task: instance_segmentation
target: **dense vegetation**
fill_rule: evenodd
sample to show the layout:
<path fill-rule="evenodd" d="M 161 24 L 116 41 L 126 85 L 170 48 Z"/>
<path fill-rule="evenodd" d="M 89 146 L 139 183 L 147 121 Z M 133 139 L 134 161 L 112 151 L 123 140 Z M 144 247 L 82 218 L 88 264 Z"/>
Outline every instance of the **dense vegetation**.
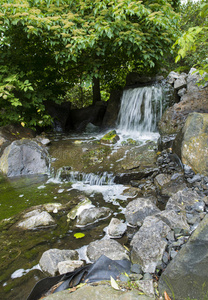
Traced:
<path fill-rule="evenodd" d="M 82 107 L 100 100 L 101 96 L 105 99 L 108 92 L 113 88 L 124 85 L 126 76 L 130 71 L 135 71 L 141 74 L 156 73 L 163 66 L 167 67 L 166 59 L 174 56 L 172 46 L 176 41 L 180 33 L 179 23 L 180 15 L 179 1 L 151 0 L 140 1 L 118 0 L 93 1 L 89 0 L 8 0 L 7 2 L 0 0 L 0 126 L 10 123 L 20 123 L 29 127 L 44 126 L 51 124 L 51 118 L 46 111 L 44 103 L 48 100 L 58 103 L 65 101 L 71 101 L 74 106 Z M 190 2 L 190 7 L 195 7 Z"/>

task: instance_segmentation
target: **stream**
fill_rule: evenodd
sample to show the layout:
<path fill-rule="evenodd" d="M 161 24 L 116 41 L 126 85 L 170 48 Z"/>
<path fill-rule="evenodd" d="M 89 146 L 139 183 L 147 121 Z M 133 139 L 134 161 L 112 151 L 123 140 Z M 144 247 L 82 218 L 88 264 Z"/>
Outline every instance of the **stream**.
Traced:
<path fill-rule="evenodd" d="M 144 172 L 152 173 L 156 166 L 157 141 L 159 137 L 156 125 L 168 103 L 167 97 L 165 98 L 161 86 L 154 85 L 149 87 L 134 89 L 125 91 L 121 103 L 121 108 L 118 118 L 116 131 L 120 139 L 115 145 L 106 145 L 99 142 L 105 132 L 86 132 L 80 135 L 73 133 L 67 135 L 57 134 L 49 134 L 51 143 L 48 149 L 51 159 L 51 174 L 12 178 L 6 178 L 0 174 L 0 221 L 1 232 L 0 239 L 1 273 L 0 278 L 0 299 L 7 299 L 18 300 L 26 299 L 35 283 L 46 276 L 41 270 L 38 263 L 43 252 L 51 248 L 78 250 L 80 259 L 86 260 L 85 253 L 86 246 L 91 242 L 105 237 L 105 229 L 113 216 L 125 221 L 124 213 L 127 203 L 138 196 L 137 189 L 130 186 L 130 181 L 142 178 Z M 18 230 L 13 226 L 23 211 L 33 206 L 48 203 L 60 203 L 72 209 L 85 197 L 89 198 L 95 207 L 108 207 L 114 212 L 110 217 L 95 224 L 84 228 L 75 227 L 75 220 L 69 223 L 66 218 L 67 210 L 62 210 L 52 215 L 56 222 L 57 226 L 44 229 L 29 231 Z M 128 245 L 128 233 L 118 240 L 123 245 Z M 73 235 L 79 231 L 85 234 L 84 238 L 76 239 Z"/>

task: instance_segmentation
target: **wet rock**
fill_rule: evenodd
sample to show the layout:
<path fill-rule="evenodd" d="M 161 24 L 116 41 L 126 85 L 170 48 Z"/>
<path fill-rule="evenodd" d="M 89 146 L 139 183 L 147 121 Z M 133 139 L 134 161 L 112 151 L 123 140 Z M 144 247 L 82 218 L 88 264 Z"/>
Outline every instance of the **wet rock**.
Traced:
<path fill-rule="evenodd" d="M 186 79 L 187 75 L 181 75 L 183 76 L 179 76 L 179 78 L 175 80 L 174 85 L 174 89 L 179 90 L 186 87 L 187 85 Z"/>
<path fill-rule="evenodd" d="M 93 224 L 101 220 L 108 218 L 111 214 L 112 213 L 110 209 L 109 208 L 101 207 L 103 208 L 90 207 L 92 208 L 84 209 L 78 216 L 76 226 L 81 227 L 87 226 L 88 225 Z"/>
<path fill-rule="evenodd" d="M 23 217 L 23 220 L 16 224 L 18 225 L 15 225 L 19 228 L 26 230 L 32 230 L 36 229 L 45 228 L 56 225 L 55 221 L 48 212 L 39 210 L 40 209 L 37 209 L 35 210 L 25 214 Z"/>
<path fill-rule="evenodd" d="M 49 159 L 47 151 L 39 145 L 34 141 L 27 139 L 19 140 L 13 142 L 7 147 L 5 149 L 0 159 L 0 169 L 3 173 L 9 177 L 24 175 L 36 174 L 43 173 L 47 173 L 49 170 Z"/>
<path fill-rule="evenodd" d="M 68 272 L 72 272 L 76 270 L 76 269 L 81 267 L 84 266 L 84 262 L 83 261 L 73 260 L 65 260 L 67 261 L 62 261 L 58 263 L 58 272 L 61 274 L 63 274 Z"/>
<path fill-rule="evenodd" d="M 165 185 L 170 182 L 171 178 L 171 176 L 167 174 L 162 174 L 162 173 L 158 175 L 157 175 L 154 180 L 155 185 L 159 188 L 157 189 L 160 189 Z"/>
<path fill-rule="evenodd" d="M 207 249 L 208 239 L 208 215 L 207 215 L 200 224 L 192 235 L 189 240 L 181 249 L 175 257 L 170 263 L 162 275 L 159 281 L 159 290 L 161 294 L 165 291 L 167 291 L 168 295 L 178 300 L 182 300 L 186 299 L 191 296 L 191 298 L 196 299 L 203 299 L 208 292 L 208 253 Z"/>
<path fill-rule="evenodd" d="M 46 299 L 49 300 L 83 300 L 81 299 L 90 300 L 94 299 L 105 300 L 124 300 L 128 299 L 135 300 L 152 300 L 156 299 L 154 297 L 150 297 L 146 295 L 140 295 L 138 294 L 138 290 L 124 291 L 120 290 L 116 290 L 111 287 L 109 282 L 107 282 L 103 281 L 103 282 L 85 285 L 77 289 L 75 292 L 71 293 L 67 290 L 53 294 L 47 297 Z"/>
<path fill-rule="evenodd" d="M 68 260 L 74 260 L 78 259 L 78 255 L 77 251 L 73 250 L 63 250 L 55 249 L 52 249 L 48 250 L 43 253 L 39 262 L 40 266 L 43 271 L 48 273 L 53 276 L 55 276 L 55 275 L 58 270 L 58 263 Z"/>
<path fill-rule="evenodd" d="M 158 261 L 162 260 L 163 255 L 167 245 L 165 238 L 171 229 L 166 223 L 159 219 L 154 216 L 146 217 L 142 226 L 139 230 L 134 236 L 131 242 L 132 249 L 131 254 L 131 261 L 134 263 L 138 263 L 142 265 L 143 272 L 154 273 L 157 265 Z"/>
<path fill-rule="evenodd" d="M 68 221 L 73 220 L 84 210 L 88 208 L 92 207 L 92 203 L 86 196 L 81 202 L 72 209 L 70 211 L 67 215 L 67 219 Z"/>
<path fill-rule="evenodd" d="M 125 233 L 127 229 L 127 225 L 120 220 L 116 218 L 112 218 L 108 227 L 108 231 L 107 232 L 111 239 L 112 238 L 118 238 L 122 237 L 124 233 Z"/>
<path fill-rule="evenodd" d="M 146 198 L 139 198 L 129 202 L 129 203 L 126 207 L 125 215 L 127 223 L 132 226 L 137 226 L 137 222 L 141 222 L 142 223 L 145 218 L 146 217 L 160 212 L 160 211 L 156 206 L 150 199 Z"/>
<path fill-rule="evenodd" d="M 119 140 L 119 136 L 117 134 L 115 130 L 113 130 L 107 133 L 101 138 L 101 142 L 105 144 L 114 144 Z"/>
<path fill-rule="evenodd" d="M 87 254 L 88 258 L 92 261 L 96 261 L 101 255 L 104 255 L 113 260 L 121 260 L 125 259 L 129 260 L 129 257 L 125 248 L 120 245 L 117 241 L 108 239 L 103 239 L 105 240 L 98 240 L 90 243 L 87 248 Z"/>
<path fill-rule="evenodd" d="M 195 173 L 199 173 L 208 176 L 208 164 L 207 166 L 208 156 L 207 142 L 208 136 L 207 130 L 208 124 L 208 114 L 203 113 L 197 113 L 195 112 L 191 114 L 190 113 L 181 132 L 176 138 L 175 146 L 175 150 L 177 154 L 181 157 L 183 164 L 190 166 Z"/>
<path fill-rule="evenodd" d="M 178 228 L 186 230 L 188 230 L 190 229 L 185 216 L 181 214 L 176 213 L 176 211 L 172 210 L 165 210 L 155 215 L 155 216 L 160 219 L 164 222 L 172 229 Z"/>
<path fill-rule="evenodd" d="M 46 203 L 48 204 L 44 204 L 43 207 L 48 213 L 57 213 L 59 211 L 64 209 L 64 206 L 60 203 Z"/>

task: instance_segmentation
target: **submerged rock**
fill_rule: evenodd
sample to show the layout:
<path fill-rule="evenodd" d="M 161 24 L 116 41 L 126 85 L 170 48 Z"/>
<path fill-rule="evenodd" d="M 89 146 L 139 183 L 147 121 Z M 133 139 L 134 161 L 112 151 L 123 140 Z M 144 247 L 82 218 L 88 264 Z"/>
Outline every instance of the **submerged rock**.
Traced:
<path fill-rule="evenodd" d="M 55 221 L 49 213 L 45 211 L 41 211 L 40 209 L 37 209 L 27 213 L 23 216 L 23 220 L 18 223 L 17 223 L 16 227 L 26 230 L 32 230 L 36 229 L 45 228 L 56 225 Z"/>
<path fill-rule="evenodd" d="M 125 248 L 120 245 L 117 241 L 108 239 L 103 239 L 105 240 L 98 240 L 90 243 L 87 248 L 87 254 L 88 258 L 92 261 L 96 261 L 101 255 L 104 255 L 113 260 L 121 260 L 125 259 L 129 260 L 129 257 Z"/>
<path fill-rule="evenodd" d="M 63 250 L 55 249 L 52 249 L 48 250 L 43 253 L 39 262 L 40 266 L 43 271 L 48 273 L 53 276 L 55 276 L 55 275 L 58 270 L 58 264 L 63 261 L 70 260 L 74 260 L 78 259 L 78 252 L 74 250 Z"/>
<path fill-rule="evenodd" d="M 84 210 L 88 208 L 92 207 L 92 203 L 86 196 L 83 200 L 72 209 L 71 210 L 67 215 L 67 221 L 73 220 Z"/>
<path fill-rule="evenodd" d="M 81 227 L 82 227 L 93 224 L 101 220 L 105 219 L 109 217 L 111 213 L 111 211 L 110 209 L 105 207 L 100 208 L 94 207 L 90 207 L 92 208 L 84 209 L 78 216 L 76 226 Z"/>
<path fill-rule="evenodd" d="M 7 147 L 5 149 L 0 159 L 0 169 L 3 173 L 9 177 L 34 174 L 47 173 L 49 170 L 49 159 L 47 151 L 42 147 L 35 142 L 29 139 L 18 140 L 13 142 Z"/>

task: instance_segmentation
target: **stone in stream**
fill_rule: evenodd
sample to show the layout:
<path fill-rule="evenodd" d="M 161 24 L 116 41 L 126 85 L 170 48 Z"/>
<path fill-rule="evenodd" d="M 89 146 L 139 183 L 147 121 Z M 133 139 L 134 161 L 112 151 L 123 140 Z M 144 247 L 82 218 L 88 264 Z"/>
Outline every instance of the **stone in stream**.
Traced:
<path fill-rule="evenodd" d="M 49 213 L 40 209 L 36 209 L 34 210 L 29 212 L 24 215 L 22 220 L 16 224 L 17 227 L 26 230 L 33 230 L 38 229 L 47 228 L 51 226 L 55 226 L 56 225 L 55 221 Z"/>
<path fill-rule="evenodd" d="M 67 221 L 70 222 L 68 221 L 73 220 L 85 209 L 90 209 L 88 208 L 92 207 L 92 202 L 86 197 L 81 201 L 72 209 L 70 211 L 67 215 Z"/>
<path fill-rule="evenodd" d="M 159 281 L 159 290 L 161 294 L 166 290 L 170 297 L 178 300 L 191 299 L 207 299 L 208 291 L 208 225 L 208 216 L 207 214 L 203 220 L 192 235 L 188 241 L 181 249 L 167 267 L 163 273 Z"/>
<path fill-rule="evenodd" d="M 112 211 L 108 208 L 104 207 L 99 208 L 95 207 L 90 207 L 92 208 L 85 209 L 78 215 L 77 220 L 76 226 L 78 227 L 82 227 L 93 224 L 107 218 L 111 215 Z"/>
<path fill-rule="evenodd" d="M 90 260 L 94 262 L 95 261 L 102 255 L 104 255 L 113 260 L 122 260 L 124 259 L 129 260 L 129 257 L 125 248 L 120 244 L 117 241 L 109 239 L 105 239 L 101 240 L 97 240 L 95 241 L 90 243 L 87 248 L 87 255 Z"/>
<path fill-rule="evenodd" d="M 120 220 L 116 218 L 112 218 L 108 227 L 107 232 L 111 239 L 112 238 L 118 238 L 122 237 L 124 233 L 125 233 L 127 229 L 127 225 Z"/>
<path fill-rule="evenodd" d="M 167 244 L 167 240 L 165 239 L 167 235 L 171 230 L 171 229 L 166 223 L 154 216 L 146 217 L 142 226 L 139 230 L 134 236 L 130 244 L 132 247 L 131 256 L 131 260 L 133 263 L 137 263 L 142 266 L 143 272 L 150 273 L 154 273 L 156 269 L 158 263 L 162 258 L 166 248 Z"/>
<path fill-rule="evenodd" d="M 65 250 L 55 249 L 51 249 L 49 250 L 48 250 L 43 253 L 39 262 L 41 269 L 45 272 L 53 276 L 55 276 L 55 275 L 58 270 L 58 264 L 63 261 L 70 260 L 77 260 L 78 258 L 78 252 L 74 250 Z"/>
<path fill-rule="evenodd" d="M 126 207 L 125 215 L 127 223 L 131 226 L 137 226 L 137 222 L 142 223 L 147 216 L 153 215 L 160 212 L 160 211 L 156 206 L 150 199 L 146 198 L 139 198 L 129 202 L 129 203 Z"/>
<path fill-rule="evenodd" d="M 69 272 L 72 272 L 76 270 L 76 269 L 81 267 L 84 266 L 84 261 L 74 260 L 65 260 L 67 261 L 62 261 L 58 263 L 58 271 L 61 275 L 62 274 Z"/>
<path fill-rule="evenodd" d="M 44 148 L 34 141 L 27 139 L 18 140 L 13 142 L 7 147 L 5 149 L 0 159 L 0 169 L 3 173 L 9 177 L 24 175 L 37 174 L 46 174 L 49 170 L 49 157 L 47 152 Z"/>

